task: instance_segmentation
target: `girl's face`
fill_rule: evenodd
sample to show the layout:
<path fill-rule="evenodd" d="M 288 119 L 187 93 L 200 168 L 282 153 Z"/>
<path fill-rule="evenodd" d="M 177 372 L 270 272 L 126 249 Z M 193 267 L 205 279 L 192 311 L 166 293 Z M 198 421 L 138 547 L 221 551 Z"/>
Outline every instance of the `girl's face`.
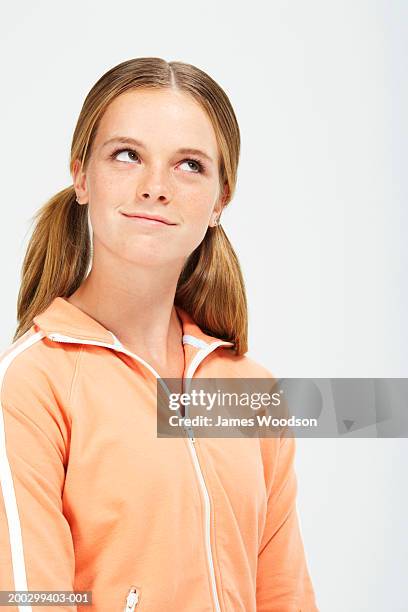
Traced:
<path fill-rule="evenodd" d="M 124 92 L 110 104 L 101 120 L 94 140 L 87 170 L 82 174 L 78 159 L 74 164 L 73 179 L 78 199 L 82 203 L 88 203 L 93 232 L 94 251 L 101 249 L 129 262 L 144 265 L 156 265 L 170 262 L 182 264 L 203 239 L 209 225 L 213 225 L 221 210 L 223 202 L 219 184 L 218 147 L 214 130 L 206 113 L 191 97 L 177 91 L 162 89 L 154 90 L 140 89 Z M 148 214 L 162 216 L 168 223 L 154 223 L 132 216 L 136 214 Z"/>

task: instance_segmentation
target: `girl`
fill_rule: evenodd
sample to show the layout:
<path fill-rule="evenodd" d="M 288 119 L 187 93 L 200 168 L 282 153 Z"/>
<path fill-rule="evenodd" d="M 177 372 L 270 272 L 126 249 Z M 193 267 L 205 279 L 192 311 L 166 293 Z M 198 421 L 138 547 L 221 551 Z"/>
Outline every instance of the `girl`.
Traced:
<path fill-rule="evenodd" d="M 191 427 L 183 437 L 157 437 L 157 379 L 169 376 L 182 382 L 193 377 L 272 378 L 270 372 L 247 355 L 247 306 L 244 284 L 236 255 L 219 221 L 222 212 L 234 196 L 241 139 L 235 115 L 225 92 L 205 73 L 192 65 L 155 58 L 135 58 L 117 65 L 100 78 L 86 97 L 73 136 L 70 168 L 73 184 L 59 192 L 40 210 L 23 265 L 16 334 L 1 358 L 1 461 L 0 548 L 2 556 L 0 589 L 12 591 L 69 591 L 55 603 L 55 610 L 93 609 L 98 611 L 273 612 L 317 612 L 315 597 L 307 567 L 296 510 L 295 438 L 196 438 Z"/>

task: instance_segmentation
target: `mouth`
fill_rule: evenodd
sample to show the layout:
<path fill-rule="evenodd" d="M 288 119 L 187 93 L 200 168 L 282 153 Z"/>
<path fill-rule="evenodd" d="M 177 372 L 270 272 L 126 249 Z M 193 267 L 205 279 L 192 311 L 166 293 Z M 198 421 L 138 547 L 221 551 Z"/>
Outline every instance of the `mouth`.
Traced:
<path fill-rule="evenodd" d="M 131 219 L 135 222 L 141 223 L 149 225 L 168 226 L 177 225 L 174 223 L 172 223 L 168 220 L 162 217 L 150 215 L 133 214 L 129 214 L 122 212 L 120 213 L 125 217 Z"/>

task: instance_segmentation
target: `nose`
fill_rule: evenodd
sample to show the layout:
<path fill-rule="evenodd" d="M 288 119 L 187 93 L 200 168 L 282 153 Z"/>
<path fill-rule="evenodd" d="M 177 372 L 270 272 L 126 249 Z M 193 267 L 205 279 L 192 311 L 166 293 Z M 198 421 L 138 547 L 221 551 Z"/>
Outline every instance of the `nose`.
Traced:
<path fill-rule="evenodd" d="M 157 195 L 159 196 L 152 195 L 151 191 L 149 192 L 143 192 L 141 195 L 141 199 L 143 199 L 153 201 L 158 200 L 156 201 L 164 202 L 168 202 L 169 200 L 167 196 L 163 194 Z"/>
<path fill-rule="evenodd" d="M 164 203 L 169 202 L 171 198 L 171 192 L 168 180 L 166 178 L 163 173 L 158 170 L 150 172 L 146 170 L 143 176 L 140 178 L 137 189 L 137 195 L 140 200 L 148 200 L 152 202 L 157 201 Z"/>

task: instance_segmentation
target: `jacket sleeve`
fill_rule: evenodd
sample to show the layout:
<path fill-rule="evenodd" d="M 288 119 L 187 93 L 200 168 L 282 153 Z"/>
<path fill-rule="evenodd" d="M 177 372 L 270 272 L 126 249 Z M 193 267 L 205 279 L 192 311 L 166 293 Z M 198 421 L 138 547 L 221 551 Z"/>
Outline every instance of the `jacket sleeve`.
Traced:
<path fill-rule="evenodd" d="M 70 527 L 64 515 L 62 499 L 67 456 L 68 424 L 51 389 L 41 380 L 27 380 L 27 371 L 23 370 L 18 377 L 12 373 L 2 380 L 0 426 L 1 479 L 0 496 L 0 590 L 7 591 L 19 590 L 62 591 L 73 591 L 75 563 L 73 542 Z M 57 605 L 33 606 L 33 610 L 48 612 L 52 610 L 75 612 L 77 606 L 59 603 Z M 11 611 L 19 608 L 10 606 Z M 26 606 L 23 610 L 32 610 Z"/>
<path fill-rule="evenodd" d="M 320 612 L 316 604 L 314 591 L 308 571 L 303 543 L 298 520 L 296 504 L 297 479 L 294 467 L 295 446 L 295 438 L 285 435 L 278 438 L 263 438 L 261 442 L 264 448 L 267 476 L 269 475 L 267 511 L 265 526 L 258 553 L 257 588 L 256 594 L 257 604 L 257 612 Z"/>

